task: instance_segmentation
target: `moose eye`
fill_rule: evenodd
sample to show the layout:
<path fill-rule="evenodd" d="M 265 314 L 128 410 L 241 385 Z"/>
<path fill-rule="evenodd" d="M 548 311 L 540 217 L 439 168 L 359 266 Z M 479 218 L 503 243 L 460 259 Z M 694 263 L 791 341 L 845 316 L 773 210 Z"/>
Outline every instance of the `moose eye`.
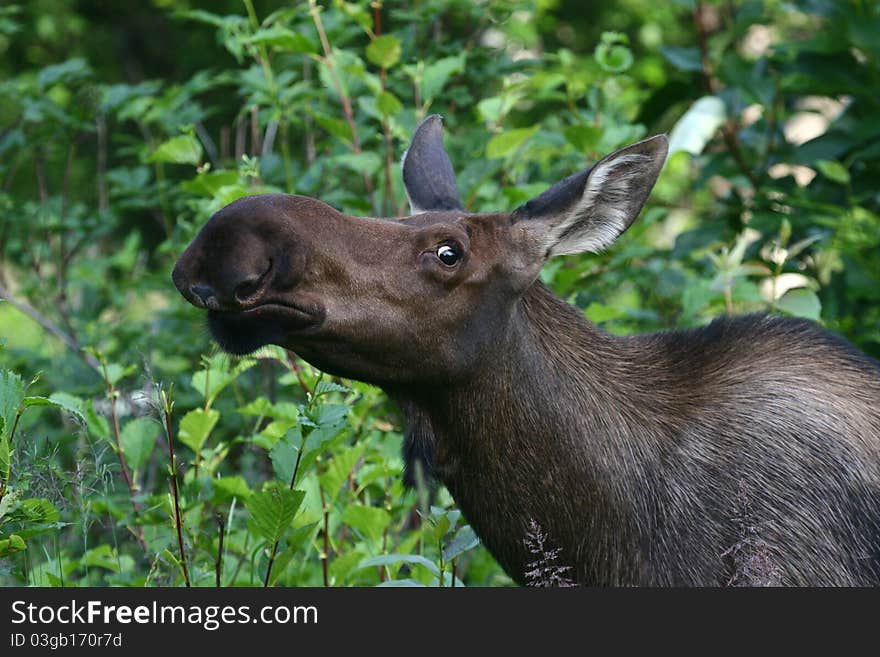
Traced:
<path fill-rule="evenodd" d="M 447 244 L 439 247 L 436 252 L 437 256 L 444 265 L 451 266 L 457 264 L 461 257 L 459 250 L 455 247 Z"/>

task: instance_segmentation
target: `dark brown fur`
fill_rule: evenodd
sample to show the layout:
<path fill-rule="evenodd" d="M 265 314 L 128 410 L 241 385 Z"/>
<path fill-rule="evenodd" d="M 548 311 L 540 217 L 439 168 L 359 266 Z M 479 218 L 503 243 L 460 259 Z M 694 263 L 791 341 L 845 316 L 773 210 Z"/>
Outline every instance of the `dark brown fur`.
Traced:
<path fill-rule="evenodd" d="M 572 176 L 512 214 L 471 215 L 461 210 L 436 118 L 431 117 L 417 131 L 414 152 L 404 164 L 407 189 L 416 214 L 400 220 L 351 218 L 313 199 L 280 195 L 244 198 L 221 211 L 205 227 L 174 268 L 174 282 L 188 300 L 209 310 L 211 330 L 223 348 L 241 354 L 269 342 L 286 346 L 325 371 L 382 385 L 409 419 L 406 453 L 412 481 L 417 469 L 438 477 L 449 489 L 472 526 L 508 574 L 522 584 L 534 556 L 524 540 L 537 526 L 578 583 L 596 585 L 716 585 L 765 582 L 789 585 L 880 585 L 880 365 L 810 322 L 765 316 L 726 318 L 696 330 L 617 338 L 606 334 L 535 279 L 546 256 L 604 246 L 618 236 L 636 216 L 662 165 L 666 141 L 648 140 L 603 159 L 594 169 Z M 452 244 L 462 257 L 451 266 L 440 262 L 438 248 Z M 423 181 L 432 168 L 441 171 L 442 181 Z"/>

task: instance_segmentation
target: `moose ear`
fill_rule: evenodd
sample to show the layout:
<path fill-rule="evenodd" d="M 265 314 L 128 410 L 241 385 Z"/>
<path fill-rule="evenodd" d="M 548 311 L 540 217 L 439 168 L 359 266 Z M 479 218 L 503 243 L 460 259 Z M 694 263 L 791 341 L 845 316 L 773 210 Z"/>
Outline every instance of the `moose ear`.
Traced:
<path fill-rule="evenodd" d="M 588 251 L 597 252 L 615 241 L 634 221 L 646 200 L 658 177 L 668 152 L 668 141 L 665 135 L 658 135 L 623 148 L 605 157 L 589 169 L 568 177 L 512 212 L 512 220 L 528 228 L 528 232 L 536 236 L 547 257 Z"/>
<path fill-rule="evenodd" d="M 405 153 L 402 160 L 402 170 L 404 183 L 412 214 L 434 210 L 459 210 L 463 208 L 459 195 L 451 162 L 443 146 L 442 118 L 438 115 L 430 115 L 419 124 L 413 137 L 410 147 Z"/>

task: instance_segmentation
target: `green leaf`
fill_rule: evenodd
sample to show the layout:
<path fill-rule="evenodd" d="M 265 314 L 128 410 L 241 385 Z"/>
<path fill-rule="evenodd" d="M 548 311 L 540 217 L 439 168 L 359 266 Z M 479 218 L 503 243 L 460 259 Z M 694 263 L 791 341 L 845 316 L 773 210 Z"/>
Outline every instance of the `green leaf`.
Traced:
<path fill-rule="evenodd" d="M 827 178 L 842 185 L 849 185 L 851 178 L 848 170 L 839 162 L 831 160 L 818 160 L 813 163 L 820 172 Z"/>
<path fill-rule="evenodd" d="M 119 560 L 117 552 L 106 543 L 86 552 L 80 560 L 81 566 L 96 567 L 102 568 L 116 573 L 120 572 Z"/>
<path fill-rule="evenodd" d="M 813 291 L 807 289 L 800 288 L 789 291 L 780 299 L 775 304 L 776 308 L 794 316 L 801 317 L 818 321 L 821 315 L 821 303 L 818 297 Z"/>
<path fill-rule="evenodd" d="M 269 446 L 272 447 L 292 429 L 297 426 L 297 420 L 285 419 L 274 420 L 267 425 L 259 434 L 260 437 L 264 438 Z"/>
<path fill-rule="evenodd" d="M 0 424 L 0 435 L 8 437 L 9 432 L 11 432 L 15 417 L 24 396 L 25 386 L 20 376 L 16 373 L 6 370 L 0 370 Z"/>
<path fill-rule="evenodd" d="M 94 435 L 105 440 L 110 440 L 110 432 L 109 423 L 106 418 L 95 410 L 91 401 L 86 401 L 83 406 L 84 414 L 89 431 Z M 51 395 L 52 398 L 56 398 L 58 393 Z"/>
<path fill-rule="evenodd" d="M 342 519 L 345 524 L 360 532 L 369 540 L 375 543 L 380 541 L 384 531 L 391 521 L 391 516 L 385 509 L 376 507 L 361 505 L 348 505 L 343 513 Z"/>
<path fill-rule="evenodd" d="M 329 499 L 334 500 L 339 493 L 349 474 L 363 454 L 366 448 L 366 444 L 360 443 L 336 453 L 327 467 L 327 469 L 320 477 L 321 486 L 327 495 Z"/>
<path fill-rule="evenodd" d="M 473 530 L 469 525 L 466 525 L 457 532 L 455 536 L 442 550 L 442 557 L 444 561 L 449 561 L 456 558 L 465 552 L 474 548 L 481 542 Z"/>
<path fill-rule="evenodd" d="M 462 51 L 459 55 L 439 59 L 425 66 L 421 76 L 421 89 L 423 100 L 431 100 L 438 96 L 452 75 L 464 73 L 466 62 L 466 52 Z"/>
<path fill-rule="evenodd" d="M 6 557 L 15 553 L 26 549 L 26 543 L 21 537 L 16 534 L 12 534 L 6 539 L 0 539 L 0 558 Z"/>
<path fill-rule="evenodd" d="M 377 98 L 377 107 L 384 117 L 394 116 L 395 115 L 402 111 L 403 107 L 401 103 L 393 93 L 386 91 L 381 92 Z"/>
<path fill-rule="evenodd" d="M 347 121 L 317 113 L 312 113 L 312 116 L 319 125 L 330 134 L 338 138 L 347 144 L 351 144 L 353 140 L 353 133 L 350 125 Z"/>
<path fill-rule="evenodd" d="M 594 53 L 595 59 L 605 72 L 620 73 L 625 71 L 631 67 L 634 61 L 632 53 L 627 46 L 628 40 L 625 34 L 614 32 L 604 32 L 601 37 L 601 41 L 597 46 Z"/>
<path fill-rule="evenodd" d="M 245 505 L 251 516 L 248 524 L 252 531 L 271 543 L 281 540 L 293 521 L 305 495 L 302 490 L 291 490 L 285 485 L 278 482 L 268 482 L 262 490 L 253 494 Z"/>
<path fill-rule="evenodd" d="M 28 498 L 21 501 L 14 509 L 9 512 L 7 516 L 10 520 L 38 524 L 53 523 L 59 520 L 59 516 L 58 511 L 50 501 L 44 498 Z"/>
<path fill-rule="evenodd" d="M 269 399 L 263 396 L 260 396 L 235 410 L 240 414 L 247 416 L 260 417 L 264 417 L 269 415 L 273 405 Z"/>
<path fill-rule="evenodd" d="M 36 79 L 39 86 L 43 89 L 47 89 L 52 86 L 64 82 L 69 83 L 90 76 L 92 72 L 87 62 L 81 58 L 72 58 L 61 63 L 48 66 L 40 70 Z"/>
<path fill-rule="evenodd" d="M 256 360 L 249 358 L 242 359 L 231 367 L 230 359 L 227 355 L 220 353 L 205 360 L 205 368 L 193 374 L 191 381 L 192 386 L 206 399 L 208 406 L 212 404 L 221 391 L 225 388 L 241 374 L 256 364 Z"/>
<path fill-rule="evenodd" d="M 159 424 L 148 418 L 143 417 L 130 420 L 123 427 L 120 434 L 120 441 L 123 453 L 128 464 L 132 470 L 138 470 L 146 463 L 156 444 L 156 436 L 160 429 Z"/>
<path fill-rule="evenodd" d="M 11 469 L 11 451 L 8 439 L 4 434 L 0 433 L 0 484 L 8 483 Z"/>
<path fill-rule="evenodd" d="M 68 396 L 64 396 L 59 398 L 54 395 L 50 397 L 30 396 L 24 398 L 24 407 L 27 408 L 35 406 L 47 406 L 64 410 L 72 414 L 78 421 L 84 425 L 86 424 L 86 420 L 82 412 L 82 403 L 80 399 L 73 403 L 69 403 Z"/>
<path fill-rule="evenodd" d="M 618 306 L 602 304 L 598 302 L 591 302 L 584 311 L 585 316 L 591 321 L 596 323 L 600 323 L 620 318 L 625 316 L 626 312 Z"/>
<path fill-rule="evenodd" d="M 367 59 L 376 66 L 387 69 L 393 67 L 399 60 L 401 55 L 402 49 L 399 39 L 391 35 L 382 35 L 374 39 L 367 47 L 366 51 Z"/>
<path fill-rule="evenodd" d="M 370 558 L 364 560 L 358 565 L 358 569 L 373 567 L 387 566 L 401 564 L 420 565 L 426 568 L 434 575 L 439 576 L 440 570 L 438 566 L 432 561 L 420 555 L 414 554 L 388 554 Z"/>
<path fill-rule="evenodd" d="M 287 535 L 285 540 L 287 547 L 277 555 L 273 567 L 270 585 L 274 585 L 283 574 L 286 567 L 297 554 L 302 545 L 311 537 L 318 523 L 311 523 L 295 529 Z"/>
<path fill-rule="evenodd" d="M 598 143 L 603 133 L 603 129 L 597 126 L 573 125 L 565 128 L 563 133 L 567 141 L 573 145 L 579 152 L 585 153 L 595 150 Z"/>
<path fill-rule="evenodd" d="M 197 408 L 188 412 L 181 421 L 178 436 L 181 442 L 191 448 L 197 455 L 201 450 L 208 436 L 216 424 L 220 417 L 220 412 L 213 409 L 205 410 L 201 408 Z"/>
<path fill-rule="evenodd" d="M 186 11 L 180 11 L 174 15 L 194 20 L 212 25 L 216 27 L 223 27 L 227 17 L 202 10 L 188 10 Z"/>
<path fill-rule="evenodd" d="M 332 157 L 328 159 L 329 163 L 341 166 L 354 172 L 359 174 L 364 173 L 371 175 L 376 173 L 382 165 L 382 161 L 380 157 L 376 152 L 369 151 L 358 153 L 348 153 Z"/>
<path fill-rule="evenodd" d="M 69 412 L 77 419 L 83 422 L 92 434 L 96 437 L 109 440 L 110 436 L 109 424 L 106 418 L 100 415 L 95 411 L 91 400 L 85 400 L 65 392 L 55 392 L 50 395 L 49 399 L 63 409 Z"/>
<path fill-rule="evenodd" d="M 324 394 L 331 392 L 349 393 L 352 390 L 346 386 L 330 381 L 320 381 L 316 386 L 314 392 L 315 397 L 318 397 Z"/>
<path fill-rule="evenodd" d="M 116 384 L 124 377 L 135 371 L 135 366 L 131 365 L 124 367 L 115 363 L 107 363 L 106 368 L 107 378 L 111 384 Z"/>
<path fill-rule="evenodd" d="M 378 584 L 377 587 L 389 588 L 400 587 L 426 587 L 425 584 L 417 580 L 410 578 L 404 578 L 406 579 L 392 580 L 387 580 Z"/>
<path fill-rule="evenodd" d="M 494 136 L 488 143 L 486 149 L 486 155 L 490 158 L 502 158 L 516 151 L 538 131 L 540 126 L 536 125 L 528 128 L 513 129 Z"/>
<path fill-rule="evenodd" d="M 207 197 L 212 197 L 218 193 L 223 187 L 234 185 L 239 181 L 239 175 L 237 171 L 203 171 L 190 180 L 181 183 L 180 187 L 183 191 Z"/>
<path fill-rule="evenodd" d="M 156 149 L 148 158 L 147 162 L 160 162 L 197 165 L 201 163 L 202 157 L 202 147 L 199 141 L 192 135 L 179 135 L 168 140 L 159 145 Z"/>
<path fill-rule="evenodd" d="M 432 530 L 434 541 L 440 541 L 447 533 L 453 524 L 448 515 L 444 514 L 436 518 Z"/>
<path fill-rule="evenodd" d="M 696 100 L 675 125 L 670 133 L 669 142 L 669 154 L 683 150 L 693 155 L 699 155 L 726 119 L 726 111 L 723 101 L 716 96 L 706 96 Z"/>
<path fill-rule="evenodd" d="M 0 502 L 0 520 L 2 520 L 12 509 L 17 503 L 20 494 L 18 490 L 7 488 L 6 493 Z M 1 521 L 0 524 L 4 524 Z"/>
<path fill-rule="evenodd" d="M 702 64 L 699 49 L 695 47 L 684 48 L 672 47 L 661 47 L 660 52 L 674 67 L 682 71 L 691 72 L 702 72 Z"/>
<path fill-rule="evenodd" d="M 298 459 L 299 451 L 302 441 L 300 428 L 296 428 L 288 431 L 283 434 L 272 447 L 269 453 L 273 468 L 276 478 L 283 482 L 290 482 Z"/>
<path fill-rule="evenodd" d="M 211 480 L 214 491 L 214 502 L 227 502 L 235 498 L 246 501 L 253 493 L 244 478 L 238 475 L 234 475 Z"/>
<path fill-rule="evenodd" d="M 304 35 L 278 25 L 256 31 L 252 36 L 247 39 L 247 42 L 256 45 L 268 45 L 292 53 L 308 53 L 312 54 L 317 52 L 317 45 L 310 39 Z"/>

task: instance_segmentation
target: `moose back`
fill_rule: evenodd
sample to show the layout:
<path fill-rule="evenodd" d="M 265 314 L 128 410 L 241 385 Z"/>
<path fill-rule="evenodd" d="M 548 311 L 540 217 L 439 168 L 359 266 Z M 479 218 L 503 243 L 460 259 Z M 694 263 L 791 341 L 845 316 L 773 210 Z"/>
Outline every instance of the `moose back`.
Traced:
<path fill-rule="evenodd" d="M 423 474 L 443 481 L 488 549 L 516 582 L 525 583 L 533 555 L 525 540 L 536 527 L 578 584 L 590 585 L 724 585 L 728 583 L 798 585 L 875 585 L 880 583 L 880 364 L 812 323 L 763 315 L 723 318 L 696 330 L 618 337 L 603 332 L 537 280 L 548 258 L 606 248 L 635 221 L 667 156 L 667 138 L 659 136 L 625 147 L 555 185 L 510 213 L 471 214 L 463 208 L 437 116 L 430 116 L 417 129 L 402 165 L 412 215 L 399 219 L 350 217 L 315 199 L 287 194 L 243 197 L 214 214 L 180 258 L 173 271 L 173 282 L 186 300 L 207 311 L 211 333 L 222 349 L 242 355 L 268 343 L 284 346 L 324 371 L 381 386 L 400 407 L 409 423 L 404 448 L 410 481 Z"/>

